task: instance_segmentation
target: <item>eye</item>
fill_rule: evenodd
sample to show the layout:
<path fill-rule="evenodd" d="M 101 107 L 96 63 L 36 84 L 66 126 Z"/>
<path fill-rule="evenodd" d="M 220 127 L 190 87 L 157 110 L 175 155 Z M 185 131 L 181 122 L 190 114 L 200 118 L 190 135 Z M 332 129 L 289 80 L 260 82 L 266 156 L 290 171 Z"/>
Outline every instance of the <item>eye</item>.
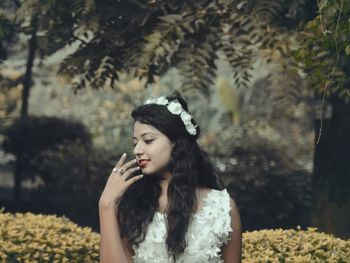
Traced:
<path fill-rule="evenodd" d="M 154 139 L 148 139 L 150 140 L 145 140 L 146 144 L 150 144 Z"/>

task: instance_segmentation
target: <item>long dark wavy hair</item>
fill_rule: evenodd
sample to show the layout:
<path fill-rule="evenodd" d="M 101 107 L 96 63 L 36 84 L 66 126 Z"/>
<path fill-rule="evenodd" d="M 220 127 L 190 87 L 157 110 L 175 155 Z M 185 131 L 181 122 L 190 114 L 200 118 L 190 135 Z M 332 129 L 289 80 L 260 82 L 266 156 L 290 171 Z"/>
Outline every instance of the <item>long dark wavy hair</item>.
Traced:
<path fill-rule="evenodd" d="M 167 220 L 167 231 L 166 246 L 170 255 L 175 259 L 185 250 L 187 244 L 185 238 L 188 228 L 190 222 L 191 214 L 197 207 L 198 203 L 196 196 L 196 188 L 201 187 L 222 190 L 223 186 L 218 177 L 216 170 L 210 161 L 208 155 L 196 142 L 200 134 L 200 129 L 198 125 L 196 135 L 192 135 L 188 133 L 179 115 L 171 114 L 164 105 L 150 104 L 145 104 L 134 109 L 131 115 L 135 121 L 153 126 L 167 136 L 175 145 L 172 151 L 168 166 L 168 170 L 172 175 L 167 192 L 168 199 Z M 161 194 L 161 186 L 160 188 L 161 175 L 147 176 L 133 184 L 127 189 L 119 203 L 117 217 L 120 226 L 121 236 L 127 238 L 129 249 L 140 244 L 145 238 L 147 227 L 152 220 L 155 213 L 159 207 L 159 198 Z M 185 100 L 178 96 L 169 96 L 165 97 L 170 101 L 177 99 L 185 110 L 189 111 Z M 192 124 L 197 124 L 192 117 Z"/>

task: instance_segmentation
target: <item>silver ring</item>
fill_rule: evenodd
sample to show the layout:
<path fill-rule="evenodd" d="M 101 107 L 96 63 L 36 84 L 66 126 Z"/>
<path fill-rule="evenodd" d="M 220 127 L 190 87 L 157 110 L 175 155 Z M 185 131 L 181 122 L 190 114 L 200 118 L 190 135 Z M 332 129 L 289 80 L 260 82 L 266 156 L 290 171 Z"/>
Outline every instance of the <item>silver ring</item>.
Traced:
<path fill-rule="evenodd" d="M 121 168 L 118 170 L 118 172 L 121 176 L 122 175 L 124 174 L 125 170 Z"/>

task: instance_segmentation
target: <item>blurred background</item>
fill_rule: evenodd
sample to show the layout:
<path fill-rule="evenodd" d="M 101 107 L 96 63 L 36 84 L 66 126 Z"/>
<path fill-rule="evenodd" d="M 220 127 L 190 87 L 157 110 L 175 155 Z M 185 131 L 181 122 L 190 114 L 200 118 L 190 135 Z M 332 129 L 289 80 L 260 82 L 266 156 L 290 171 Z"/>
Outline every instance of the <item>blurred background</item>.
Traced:
<path fill-rule="evenodd" d="M 244 231 L 262 229 L 306 227 L 311 226 L 343 238 L 350 238 L 350 85 L 350 3 L 345 0 L 295 0 L 218 0 L 214 1 L 118 0 L 0 0 L 0 207 L 9 212 L 25 212 L 64 215 L 82 226 L 89 226 L 98 231 L 98 200 L 112 167 L 123 152 L 132 153 L 132 126 L 130 112 L 148 97 L 178 93 L 188 101 L 190 110 L 203 131 L 198 143 L 209 152 L 225 185 L 238 204 Z"/>

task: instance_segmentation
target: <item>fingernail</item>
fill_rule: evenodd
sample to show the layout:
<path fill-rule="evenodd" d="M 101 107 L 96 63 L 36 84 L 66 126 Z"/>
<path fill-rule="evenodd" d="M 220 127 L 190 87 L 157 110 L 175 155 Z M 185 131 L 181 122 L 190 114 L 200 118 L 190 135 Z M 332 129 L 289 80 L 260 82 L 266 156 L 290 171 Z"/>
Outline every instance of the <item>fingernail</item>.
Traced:
<path fill-rule="evenodd" d="M 122 157 L 125 157 L 126 155 L 126 153 L 123 153 Z"/>
<path fill-rule="evenodd" d="M 143 178 L 143 174 L 141 174 L 140 177 Z"/>

